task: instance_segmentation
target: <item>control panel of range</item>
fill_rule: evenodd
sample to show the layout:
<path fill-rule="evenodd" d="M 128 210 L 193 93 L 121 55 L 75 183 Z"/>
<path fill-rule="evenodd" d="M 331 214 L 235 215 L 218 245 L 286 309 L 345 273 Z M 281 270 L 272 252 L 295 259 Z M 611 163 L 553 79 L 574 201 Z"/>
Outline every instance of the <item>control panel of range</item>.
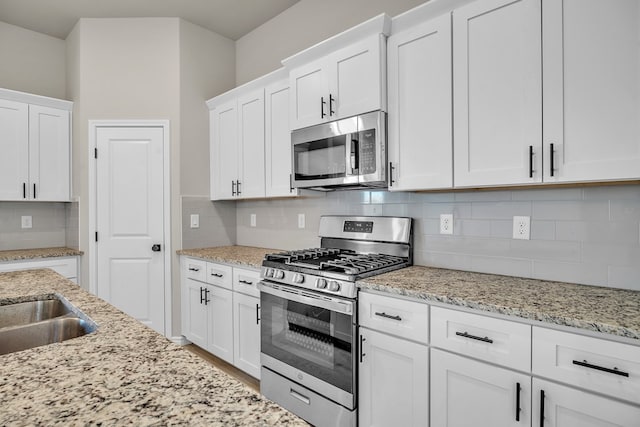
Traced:
<path fill-rule="evenodd" d="M 355 298 L 356 292 L 355 282 L 338 280 L 330 278 L 320 277 L 313 275 L 267 267 L 262 267 L 261 272 L 261 277 L 268 280 L 301 287 L 312 290 L 339 295 L 349 298 Z"/>

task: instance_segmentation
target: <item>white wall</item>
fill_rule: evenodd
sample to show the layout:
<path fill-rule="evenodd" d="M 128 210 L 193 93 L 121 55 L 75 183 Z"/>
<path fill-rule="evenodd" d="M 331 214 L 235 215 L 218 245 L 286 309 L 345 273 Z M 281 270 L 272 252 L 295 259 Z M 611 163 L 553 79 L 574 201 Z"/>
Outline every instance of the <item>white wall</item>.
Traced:
<path fill-rule="evenodd" d="M 392 17 L 425 2 L 425 0 L 302 0 L 248 34 L 236 41 L 236 84 L 240 85 L 281 67 L 281 60 L 384 12 Z"/>
<path fill-rule="evenodd" d="M 20 91 L 58 98 L 65 98 L 66 73 L 65 44 L 63 40 L 8 24 L 0 21 L 0 87 Z"/>

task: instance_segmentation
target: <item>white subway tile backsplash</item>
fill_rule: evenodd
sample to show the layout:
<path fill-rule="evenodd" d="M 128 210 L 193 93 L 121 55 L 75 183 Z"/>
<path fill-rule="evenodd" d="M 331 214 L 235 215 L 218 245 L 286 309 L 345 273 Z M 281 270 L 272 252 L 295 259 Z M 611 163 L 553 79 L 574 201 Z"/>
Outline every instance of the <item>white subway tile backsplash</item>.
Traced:
<path fill-rule="evenodd" d="M 609 200 L 598 200 L 596 201 L 534 201 L 533 206 L 532 219 L 539 220 L 561 220 L 574 221 L 578 220 L 593 221 L 607 221 L 609 218 Z"/>
<path fill-rule="evenodd" d="M 640 282 L 640 273 L 637 265 L 640 258 L 640 184 L 619 186 L 468 191 L 422 193 L 388 192 L 377 190 L 323 192 L 303 191 L 304 197 L 278 200 L 258 200 L 231 202 L 228 209 L 217 212 L 207 208 L 211 202 L 200 200 L 201 206 L 213 216 L 228 215 L 225 219 L 210 223 L 212 228 L 227 231 L 225 238 L 236 244 L 269 247 L 277 249 L 294 249 L 320 245 L 317 231 L 320 216 L 325 214 L 388 215 L 410 216 L 414 218 L 414 263 L 420 265 L 503 274 L 605 286 L 630 287 Z M 512 240 L 512 219 L 514 215 L 531 216 L 531 240 Z M 454 213 L 454 235 L 439 235 L 439 216 L 443 213 Z M 297 229 L 297 213 L 306 213 L 306 229 Z M 249 227 L 250 213 L 258 214 L 258 227 Z M 198 241 L 194 238 L 187 239 L 186 222 L 183 226 L 184 243 Z"/>

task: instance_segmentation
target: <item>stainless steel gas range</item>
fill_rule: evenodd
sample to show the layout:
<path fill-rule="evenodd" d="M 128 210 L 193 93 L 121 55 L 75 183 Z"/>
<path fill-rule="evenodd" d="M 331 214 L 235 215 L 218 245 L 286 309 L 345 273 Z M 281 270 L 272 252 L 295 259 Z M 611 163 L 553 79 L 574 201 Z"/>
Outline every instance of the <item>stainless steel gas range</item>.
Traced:
<path fill-rule="evenodd" d="M 349 216 L 323 216 L 320 220 L 319 234 L 321 238 L 321 248 L 270 254 L 263 259 L 259 288 L 261 292 L 261 393 L 316 426 L 356 426 L 357 394 L 357 291 L 355 283 L 359 279 L 412 265 L 412 218 Z"/>

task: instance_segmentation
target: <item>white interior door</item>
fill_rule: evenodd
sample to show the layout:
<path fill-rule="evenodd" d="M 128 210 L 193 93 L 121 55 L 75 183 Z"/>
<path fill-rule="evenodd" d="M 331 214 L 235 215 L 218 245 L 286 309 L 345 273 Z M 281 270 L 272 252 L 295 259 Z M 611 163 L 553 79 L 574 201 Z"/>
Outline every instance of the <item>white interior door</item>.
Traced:
<path fill-rule="evenodd" d="M 126 313 L 159 332 L 164 334 L 164 279 L 164 217 L 163 208 L 164 178 L 164 143 L 162 127 L 98 127 L 96 133 L 98 154 L 96 168 L 97 279 L 97 295 Z"/>

